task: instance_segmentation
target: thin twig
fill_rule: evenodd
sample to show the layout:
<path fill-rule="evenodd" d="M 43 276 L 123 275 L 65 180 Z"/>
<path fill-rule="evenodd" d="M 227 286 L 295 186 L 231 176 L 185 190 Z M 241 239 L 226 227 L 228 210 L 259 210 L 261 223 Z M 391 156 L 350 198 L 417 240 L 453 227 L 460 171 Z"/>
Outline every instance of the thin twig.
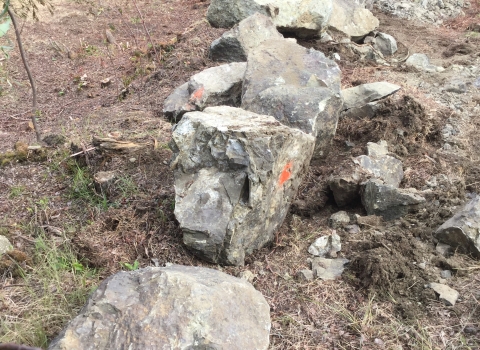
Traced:
<path fill-rule="evenodd" d="M 36 134 L 37 142 L 41 142 L 41 135 L 37 123 L 36 119 L 37 105 L 37 96 L 35 82 L 31 73 L 26 56 L 21 39 L 19 30 L 15 16 L 10 8 L 11 7 L 7 7 L 7 11 L 11 19 L 16 35 L 16 37 L 23 64 L 27 73 L 27 75 L 31 85 L 33 101 L 32 108 L 32 114 L 31 118 L 34 128 Z"/>
<path fill-rule="evenodd" d="M 143 26 L 146 33 L 148 37 L 153 49 L 155 53 L 155 56 L 157 60 L 157 62 L 160 62 L 161 58 L 162 57 L 159 57 L 155 46 L 148 30 L 146 26 L 144 18 L 137 5 L 137 4 L 136 0 L 133 0 L 134 5 L 142 21 Z"/>

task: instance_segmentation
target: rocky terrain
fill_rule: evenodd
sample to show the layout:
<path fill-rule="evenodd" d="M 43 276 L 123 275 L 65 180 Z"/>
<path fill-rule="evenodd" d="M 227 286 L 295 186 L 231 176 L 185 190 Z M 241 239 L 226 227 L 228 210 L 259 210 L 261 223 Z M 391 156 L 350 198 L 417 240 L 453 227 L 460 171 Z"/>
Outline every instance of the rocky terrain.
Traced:
<path fill-rule="evenodd" d="M 82 4 L 57 1 L 53 18 L 42 8 L 39 22 L 25 21 L 23 36 L 38 85 L 42 142 L 37 144 L 29 118 L 30 89 L 17 52 L 0 62 L 0 98 L 4 111 L 0 120 L 0 277 L 0 342 L 56 349 L 118 348 L 128 343 L 136 349 L 179 348 L 258 349 L 417 348 L 436 349 L 477 348 L 480 344 L 479 303 L 480 269 L 479 164 L 476 130 L 480 108 L 480 44 L 478 2 L 449 1 L 395 2 L 389 0 L 360 3 L 341 0 L 313 2 L 292 7 L 289 1 L 278 2 L 217 0 Z"/>

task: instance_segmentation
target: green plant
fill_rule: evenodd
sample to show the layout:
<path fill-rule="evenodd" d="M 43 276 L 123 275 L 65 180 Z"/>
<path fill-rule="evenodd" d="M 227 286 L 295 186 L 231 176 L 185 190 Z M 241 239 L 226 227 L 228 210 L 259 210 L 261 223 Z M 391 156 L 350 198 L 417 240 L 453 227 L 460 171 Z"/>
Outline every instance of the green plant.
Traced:
<path fill-rule="evenodd" d="M 138 260 L 134 260 L 136 261 L 132 264 L 125 262 L 120 264 L 123 266 L 123 267 L 130 271 L 133 271 L 138 269 L 139 268 L 139 264 Z"/>
<path fill-rule="evenodd" d="M 23 195 L 25 191 L 25 187 L 23 186 L 12 186 L 10 189 L 9 198 L 11 199 L 22 196 Z"/>
<path fill-rule="evenodd" d="M 100 207 L 103 210 L 107 210 L 109 206 L 108 200 L 104 194 L 99 194 L 95 191 L 92 179 L 88 171 L 79 166 L 75 162 L 75 164 L 72 168 L 73 174 L 72 179 L 72 183 L 69 194 L 70 198 L 77 199 L 84 201 L 92 205 Z"/>

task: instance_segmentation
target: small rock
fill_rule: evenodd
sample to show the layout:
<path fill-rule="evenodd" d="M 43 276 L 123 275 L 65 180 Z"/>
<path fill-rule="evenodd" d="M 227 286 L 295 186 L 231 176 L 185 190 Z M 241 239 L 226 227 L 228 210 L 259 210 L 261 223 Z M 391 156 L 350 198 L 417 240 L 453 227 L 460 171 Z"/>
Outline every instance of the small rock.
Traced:
<path fill-rule="evenodd" d="M 473 84 L 476 88 L 480 89 L 480 77 L 478 77 L 473 83 Z"/>
<path fill-rule="evenodd" d="M 334 280 L 339 277 L 340 277 L 344 269 L 344 265 L 350 261 L 344 258 L 332 259 L 328 259 L 317 257 L 312 259 L 312 269 L 315 277 L 324 280 Z"/>
<path fill-rule="evenodd" d="M 247 281 L 252 284 L 257 275 L 252 272 L 249 270 L 246 270 L 242 271 L 236 276 Z"/>
<path fill-rule="evenodd" d="M 452 272 L 449 270 L 444 270 L 440 272 L 440 274 L 441 278 L 446 279 L 450 279 L 452 276 Z"/>
<path fill-rule="evenodd" d="M 444 90 L 450 92 L 461 94 L 466 93 L 467 91 L 467 87 L 465 82 L 461 80 L 456 79 L 451 81 L 445 86 Z"/>
<path fill-rule="evenodd" d="M 350 218 L 347 212 L 343 211 L 338 212 L 331 215 L 328 221 L 330 227 L 335 228 L 339 228 L 349 224 L 350 222 Z"/>
<path fill-rule="evenodd" d="M 9 240 L 5 236 L 1 235 L 0 236 L 0 256 L 1 256 L 7 252 L 13 250 L 13 247 Z"/>
<path fill-rule="evenodd" d="M 309 246 L 308 251 L 311 255 L 323 257 L 327 255 L 332 257 L 336 257 L 336 255 L 341 249 L 341 240 L 339 235 L 334 232 L 329 236 L 323 236 L 315 240 L 316 241 Z"/>
<path fill-rule="evenodd" d="M 382 140 L 377 143 L 369 142 L 367 144 L 367 152 L 368 156 L 373 157 L 380 157 L 388 154 L 388 145 L 386 141 Z"/>
<path fill-rule="evenodd" d="M 358 216 L 356 217 L 357 223 L 361 227 L 376 227 L 381 226 L 382 222 L 382 217 L 374 215 L 370 215 L 366 216 Z"/>
<path fill-rule="evenodd" d="M 436 251 L 445 257 L 448 257 L 452 255 L 453 254 L 453 250 L 451 246 L 443 243 L 438 243 L 436 246 Z"/>
<path fill-rule="evenodd" d="M 397 50 L 397 43 L 395 39 L 395 38 L 388 34 L 379 32 L 376 37 L 375 40 L 375 47 L 385 56 L 390 56 L 394 54 Z"/>
<path fill-rule="evenodd" d="M 472 254 L 476 257 L 480 257 L 480 204 L 480 196 L 477 196 L 469 202 L 459 211 L 436 230 L 435 236 L 439 241 L 441 243 L 447 244 L 455 248 L 459 248 L 460 252 Z"/>
<path fill-rule="evenodd" d="M 426 268 L 426 263 L 422 262 L 423 263 L 420 263 L 417 265 L 420 269 L 425 270 Z"/>
<path fill-rule="evenodd" d="M 337 206 L 342 207 L 346 206 L 353 203 L 359 199 L 360 184 L 359 186 L 360 179 L 356 173 L 349 175 L 341 175 L 330 178 L 329 183 L 329 187 L 333 194 Z"/>
<path fill-rule="evenodd" d="M 393 220 L 403 216 L 412 211 L 418 210 L 419 206 L 425 202 L 425 198 L 419 195 L 415 189 L 399 189 L 392 186 L 383 184 L 380 180 L 370 179 L 366 184 L 362 193 L 362 202 L 366 210 L 369 215 L 380 215 L 386 220 Z"/>
<path fill-rule="evenodd" d="M 313 271 L 306 269 L 305 269 L 297 272 L 297 279 L 304 282 L 313 280 L 314 277 L 313 272 Z"/>
<path fill-rule="evenodd" d="M 387 155 L 383 155 L 375 157 L 363 155 L 355 158 L 354 163 L 359 165 L 362 169 L 371 175 L 373 179 L 378 179 L 382 180 L 387 185 L 394 187 L 398 187 L 402 180 L 404 175 L 403 169 L 403 165 L 401 161 L 391 156 Z M 376 151 L 381 152 L 381 148 L 377 148 Z M 371 148 L 374 153 L 373 149 Z"/>
<path fill-rule="evenodd" d="M 343 0 L 333 0 L 333 10 L 330 18 L 328 24 L 329 27 L 346 35 L 354 40 L 356 40 L 363 37 L 379 26 L 379 21 L 369 10 L 353 1 Z"/>
<path fill-rule="evenodd" d="M 350 234 L 356 234 L 361 232 L 360 229 L 361 228 L 357 225 L 347 225 L 346 227 L 345 225 L 345 230 Z"/>
<path fill-rule="evenodd" d="M 432 288 L 435 292 L 435 293 L 439 295 L 439 300 L 443 302 L 448 306 L 454 306 L 459 296 L 459 293 L 455 290 L 446 285 L 438 283 L 433 283 L 428 284 L 426 287 Z"/>
<path fill-rule="evenodd" d="M 440 72 L 444 70 L 444 68 L 442 67 L 438 67 L 431 64 L 427 55 L 423 54 L 414 53 L 407 59 L 406 64 L 407 66 L 411 66 L 419 70 L 422 70 L 428 72 Z"/>

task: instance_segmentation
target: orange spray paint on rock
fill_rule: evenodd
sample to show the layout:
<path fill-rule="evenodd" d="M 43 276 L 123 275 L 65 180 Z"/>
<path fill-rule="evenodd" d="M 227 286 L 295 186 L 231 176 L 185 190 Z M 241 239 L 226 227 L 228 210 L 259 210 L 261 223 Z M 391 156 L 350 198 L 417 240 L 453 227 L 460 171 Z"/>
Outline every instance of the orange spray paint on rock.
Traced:
<path fill-rule="evenodd" d="M 286 181 L 290 179 L 291 177 L 292 162 L 288 162 L 284 167 L 281 173 L 279 178 L 278 185 L 279 187 L 283 185 Z"/>

